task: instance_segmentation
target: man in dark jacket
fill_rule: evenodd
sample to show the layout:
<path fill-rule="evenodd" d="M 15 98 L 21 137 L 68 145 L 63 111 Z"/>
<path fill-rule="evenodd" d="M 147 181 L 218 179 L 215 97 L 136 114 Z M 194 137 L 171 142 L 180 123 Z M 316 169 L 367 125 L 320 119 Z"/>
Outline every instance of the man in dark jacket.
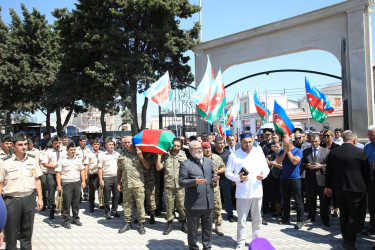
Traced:
<path fill-rule="evenodd" d="M 179 178 L 179 185 L 186 188 L 185 199 L 185 203 L 188 232 L 188 241 L 189 249 L 199 249 L 197 245 L 197 233 L 199 221 L 201 219 L 202 231 L 202 242 L 204 249 L 211 249 L 212 239 L 211 241 L 213 215 L 214 199 L 213 182 L 219 181 L 219 177 L 215 175 L 212 164 L 212 162 L 209 158 L 203 157 L 202 147 L 200 141 L 192 141 L 189 146 L 189 150 L 191 155 L 191 158 L 183 162 L 180 167 Z"/>

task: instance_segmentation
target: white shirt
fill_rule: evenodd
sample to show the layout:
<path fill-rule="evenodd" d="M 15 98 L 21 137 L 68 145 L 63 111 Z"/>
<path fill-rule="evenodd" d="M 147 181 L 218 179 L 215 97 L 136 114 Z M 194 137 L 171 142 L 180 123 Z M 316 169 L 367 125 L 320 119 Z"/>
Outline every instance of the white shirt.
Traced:
<path fill-rule="evenodd" d="M 337 144 L 342 145 L 343 143 L 343 139 L 340 137 L 339 139 L 333 138 L 333 142 L 335 142 Z"/>
<path fill-rule="evenodd" d="M 257 198 L 261 198 L 263 195 L 262 184 L 261 180 L 257 180 L 257 176 L 260 175 L 262 171 L 265 179 L 270 171 L 265 157 L 262 151 L 261 147 L 253 147 L 248 155 L 246 152 L 244 152 L 241 148 L 237 150 L 229 156 L 225 172 L 225 176 L 232 181 L 236 181 L 236 198 L 246 199 Z M 239 174 L 240 170 L 244 167 L 249 173 L 247 181 L 241 182 Z"/>
<path fill-rule="evenodd" d="M 101 168 L 103 172 L 103 177 L 113 177 L 117 176 L 117 163 L 120 156 L 120 154 L 114 150 L 112 154 L 111 154 L 107 151 L 103 153 L 100 153 L 98 156 L 99 163 L 98 164 L 98 168 Z"/>

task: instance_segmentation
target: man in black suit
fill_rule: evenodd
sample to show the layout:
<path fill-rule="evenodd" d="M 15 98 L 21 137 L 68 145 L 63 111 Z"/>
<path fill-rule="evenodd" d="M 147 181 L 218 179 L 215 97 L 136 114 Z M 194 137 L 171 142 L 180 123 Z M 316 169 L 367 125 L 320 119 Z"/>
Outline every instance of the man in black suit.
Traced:
<path fill-rule="evenodd" d="M 316 201 L 317 194 L 319 196 L 320 204 L 320 216 L 322 220 L 324 226 L 328 227 L 330 226 L 329 217 L 329 206 L 330 198 L 325 195 L 325 189 L 324 191 L 325 184 L 326 162 L 329 150 L 320 146 L 320 138 L 318 134 L 313 134 L 310 139 L 312 147 L 307 148 L 303 151 L 302 168 L 306 170 L 305 175 L 305 181 L 306 199 L 308 214 L 308 219 L 304 222 L 309 223 L 315 221 L 316 209 L 317 206 Z"/>
<path fill-rule="evenodd" d="M 346 249 L 355 249 L 356 234 L 358 230 L 360 217 L 361 199 L 366 193 L 367 187 L 370 181 L 370 168 L 367 156 L 364 150 L 358 148 L 353 145 L 354 139 L 353 132 L 349 131 L 343 135 L 343 139 L 344 143 L 339 147 L 331 150 L 328 156 L 326 174 L 326 187 L 325 192 L 328 197 L 330 197 L 333 189 L 335 190 L 340 212 L 340 222 L 341 232 L 344 240 L 342 246 Z"/>
<path fill-rule="evenodd" d="M 232 153 L 241 147 L 239 143 L 236 142 L 236 139 L 234 135 L 232 134 L 230 135 L 228 135 L 227 138 L 228 146 L 224 147 L 227 149 Z"/>
<path fill-rule="evenodd" d="M 211 241 L 213 216 L 214 199 L 213 182 L 219 181 L 219 177 L 214 172 L 211 159 L 203 157 L 202 147 L 200 141 L 192 141 L 189 146 L 191 157 L 181 164 L 179 174 L 179 185 L 186 188 L 185 197 L 185 203 L 188 232 L 188 241 L 189 249 L 199 249 L 197 245 L 197 233 L 199 221 L 201 219 L 202 231 L 202 242 L 204 249 L 211 249 L 212 239 Z"/>

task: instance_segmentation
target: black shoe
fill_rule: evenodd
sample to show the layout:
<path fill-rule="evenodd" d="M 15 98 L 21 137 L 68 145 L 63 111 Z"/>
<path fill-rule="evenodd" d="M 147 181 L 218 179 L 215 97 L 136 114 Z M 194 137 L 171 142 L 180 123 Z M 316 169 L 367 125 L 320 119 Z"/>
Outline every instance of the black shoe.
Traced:
<path fill-rule="evenodd" d="M 293 227 L 298 230 L 302 228 L 304 224 L 302 223 L 304 222 L 301 221 L 297 222 L 297 224 Z"/>
<path fill-rule="evenodd" d="M 283 219 L 281 220 L 277 223 L 281 225 L 282 224 L 283 225 L 290 224 L 290 220 L 285 220 Z"/>
<path fill-rule="evenodd" d="M 323 225 L 326 227 L 330 227 L 331 226 L 329 221 L 323 221 Z"/>
<path fill-rule="evenodd" d="M 99 209 L 104 209 L 104 206 L 99 206 Z"/>
<path fill-rule="evenodd" d="M 94 213 L 94 208 L 92 208 L 90 207 L 89 211 L 90 213 Z"/>
<path fill-rule="evenodd" d="M 110 215 L 118 218 L 121 217 L 119 216 L 121 215 L 116 212 L 111 212 L 111 214 Z"/>
<path fill-rule="evenodd" d="M 154 211 L 150 211 L 150 222 L 148 223 L 152 224 L 155 224 L 155 215 Z"/>
<path fill-rule="evenodd" d="M 373 235 L 375 234 L 375 229 L 373 228 L 371 228 L 365 231 L 362 231 L 361 234 L 366 236 Z"/>
<path fill-rule="evenodd" d="M 141 224 L 139 224 L 138 231 L 140 235 L 144 235 L 146 233 L 143 223 Z"/>
<path fill-rule="evenodd" d="M 55 210 L 53 209 L 51 209 L 49 215 L 49 219 L 52 220 L 55 218 Z"/>
<path fill-rule="evenodd" d="M 167 227 L 166 228 L 163 232 L 163 235 L 167 235 L 173 230 L 172 225 L 172 221 L 168 221 L 167 223 Z"/>
<path fill-rule="evenodd" d="M 305 223 L 311 223 L 315 222 L 315 219 L 309 218 L 308 217 L 306 221 L 305 219 Z"/>
<path fill-rule="evenodd" d="M 135 219 L 134 222 L 134 224 L 138 224 L 139 223 L 138 219 Z"/>
<path fill-rule="evenodd" d="M 160 210 L 158 209 L 156 209 L 155 212 L 155 216 L 160 216 L 161 214 Z"/>
<path fill-rule="evenodd" d="M 84 201 L 89 201 L 89 198 L 88 197 L 84 197 L 83 200 Z"/>
<path fill-rule="evenodd" d="M 181 231 L 187 234 L 188 232 L 186 221 L 187 220 L 181 220 Z"/>
<path fill-rule="evenodd" d="M 65 222 L 63 222 L 63 227 L 67 229 L 71 229 L 71 225 L 69 221 Z"/>
<path fill-rule="evenodd" d="M 79 219 L 77 220 L 73 220 L 72 224 L 74 224 L 78 226 L 82 226 L 82 224 Z"/>
<path fill-rule="evenodd" d="M 348 244 L 344 242 L 343 241 L 342 247 L 347 250 L 356 250 L 357 248 L 353 245 Z"/>
<path fill-rule="evenodd" d="M 232 223 L 235 222 L 233 215 L 229 215 L 231 216 L 228 216 L 228 221 Z"/>
<path fill-rule="evenodd" d="M 132 227 L 131 223 L 125 223 L 124 227 L 118 230 L 119 235 L 120 234 L 125 232 L 131 229 L 132 229 Z"/>
<path fill-rule="evenodd" d="M 111 219 L 111 216 L 107 213 L 106 214 L 105 212 L 104 217 L 109 220 Z"/>

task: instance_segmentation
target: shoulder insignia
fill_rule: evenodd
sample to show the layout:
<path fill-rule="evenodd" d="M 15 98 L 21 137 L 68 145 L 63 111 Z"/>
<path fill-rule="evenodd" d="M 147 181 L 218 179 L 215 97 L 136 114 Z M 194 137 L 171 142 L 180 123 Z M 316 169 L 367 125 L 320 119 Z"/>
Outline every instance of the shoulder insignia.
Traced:
<path fill-rule="evenodd" d="M 6 157 L 2 158 L 0 158 L 4 161 L 9 159 L 12 158 L 12 155 L 7 155 Z"/>

